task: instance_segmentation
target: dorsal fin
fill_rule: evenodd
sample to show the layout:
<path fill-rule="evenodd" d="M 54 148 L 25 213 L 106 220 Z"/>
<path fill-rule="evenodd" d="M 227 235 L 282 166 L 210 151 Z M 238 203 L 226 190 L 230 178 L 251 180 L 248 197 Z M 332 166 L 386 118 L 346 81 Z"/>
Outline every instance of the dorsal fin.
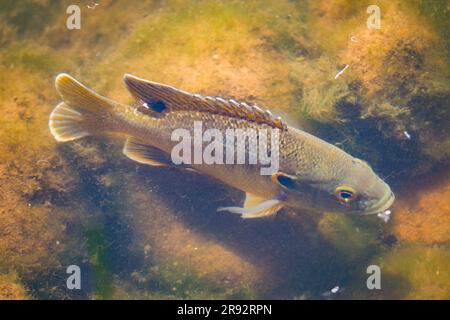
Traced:
<path fill-rule="evenodd" d="M 223 115 L 258 123 L 265 124 L 285 131 L 288 127 L 282 122 L 280 118 L 275 118 L 269 111 L 265 111 L 254 105 L 250 105 L 244 102 L 237 102 L 231 99 L 226 100 L 219 97 L 214 98 L 197 94 L 192 94 L 175 88 L 170 86 L 146 80 L 127 74 L 124 77 L 124 82 L 127 88 L 134 97 L 138 99 L 143 106 L 150 108 L 154 111 L 159 112 L 192 111 L 192 110 Z"/>

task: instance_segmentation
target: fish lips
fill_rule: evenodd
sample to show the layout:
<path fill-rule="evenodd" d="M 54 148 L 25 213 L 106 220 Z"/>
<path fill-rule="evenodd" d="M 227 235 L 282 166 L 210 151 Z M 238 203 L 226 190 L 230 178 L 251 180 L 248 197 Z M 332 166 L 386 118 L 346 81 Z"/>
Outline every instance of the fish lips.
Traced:
<path fill-rule="evenodd" d="M 365 215 L 371 215 L 385 212 L 387 210 L 391 207 L 395 200 L 395 196 L 393 192 L 392 191 L 388 193 L 374 206 L 367 211 L 366 211 L 361 212 L 360 214 Z"/>

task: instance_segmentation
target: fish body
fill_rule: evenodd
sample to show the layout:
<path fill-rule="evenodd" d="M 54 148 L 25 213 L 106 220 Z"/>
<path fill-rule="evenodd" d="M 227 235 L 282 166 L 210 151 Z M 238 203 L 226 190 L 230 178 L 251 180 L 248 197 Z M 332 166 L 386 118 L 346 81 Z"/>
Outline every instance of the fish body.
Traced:
<path fill-rule="evenodd" d="M 154 166 L 174 166 L 174 151 L 181 141 L 173 138 L 174 133 L 181 129 L 190 142 L 198 137 L 189 151 L 191 161 L 187 163 L 184 149 L 182 165 L 213 177 L 228 185 L 247 193 L 244 207 L 228 207 L 219 209 L 241 214 L 245 218 L 254 218 L 274 214 L 283 207 L 303 208 L 308 210 L 365 214 L 381 212 L 389 208 L 395 198 L 388 185 L 377 176 L 366 162 L 353 157 L 342 150 L 306 132 L 286 125 L 278 118 L 254 105 L 220 98 L 212 98 L 189 93 L 172 87 L 126 75 L 124 81 L 127 88 L 136 99 L 135 105 L 126 105 L 102 97 L 66 74 L 60 74 L 56 80 L 56 87 L 63 100 L 53 111 L 50 117 L 49 126 L 54 137 L 59 141 L 70 141 L 92 134 L 114 133 L 127 138 L 123 153 L 135 161 Z M 220 161 L 209 163 L 195 160 L 197 150 L 208 148 L 208 143 L 214 141 L 216 148 L 214 154 L 221 150 L 226 154 L 229 146 L 232 151 L 231 159 L 236 160 L 240 151 L 248 160 L 253 155 L 257 159 L 257 151 L 249 146 L 258 144 L 263 134 L 267 133 L 267 145 L 266 156 L 277 157 L 278 166 L 272 174 L 261 174 L 264 165 L 260 162 L 252 163 L 248 161 L 243 163 Z M 246 132 L 256 132 L 256 135 L 249 135 L 246 143 L 240 145 L 236 140 L 226 138 L 229 132 L 237 133 L 236 138 Z M 204 141 L 204 133 L 211 128 L 216 135 L 210 137 L 209 141 Z"/>

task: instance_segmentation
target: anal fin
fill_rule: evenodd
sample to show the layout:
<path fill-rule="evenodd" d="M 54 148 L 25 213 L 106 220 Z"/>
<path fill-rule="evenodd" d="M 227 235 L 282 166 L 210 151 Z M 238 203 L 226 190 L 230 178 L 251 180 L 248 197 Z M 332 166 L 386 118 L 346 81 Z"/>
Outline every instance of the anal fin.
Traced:
<path fill-rule="evenodd" d="M 135 161 L 140 163 L 145 164 L 152 166 L 169 166 L 173 164 L 169 155 L 163 151 L 144 142 L 135 138 L 129 137 L 126 142 L 123 149 L 123 153 L 129 158 Z"/>

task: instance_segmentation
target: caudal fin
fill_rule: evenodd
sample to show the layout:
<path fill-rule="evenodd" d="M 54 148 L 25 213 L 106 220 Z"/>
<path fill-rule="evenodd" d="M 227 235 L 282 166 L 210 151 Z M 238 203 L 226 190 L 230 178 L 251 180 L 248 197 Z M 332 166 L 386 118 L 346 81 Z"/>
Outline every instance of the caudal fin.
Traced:
<path fill-rule="evenodd" d="M 91 134 L 95 134 L 111 130 L 112 111 L 115 103 L 107 98 L 101 96 L 88 88 L 67 74 L 59 74 L 55 81 L 55 86 L 63 101 L 55 107 L 50 116 L 49 123 L 49 127 L 51 132 L 57 141 L 69 141 L 78 139 Z"/>

